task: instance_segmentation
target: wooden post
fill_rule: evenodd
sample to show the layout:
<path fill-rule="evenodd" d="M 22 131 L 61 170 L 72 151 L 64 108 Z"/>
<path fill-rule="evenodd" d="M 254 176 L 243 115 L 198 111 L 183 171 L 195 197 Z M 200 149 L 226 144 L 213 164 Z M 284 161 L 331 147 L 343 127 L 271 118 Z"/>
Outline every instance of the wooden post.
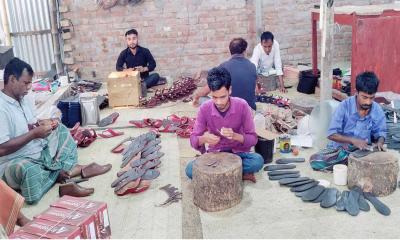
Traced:
<path fill-rule="evenodd" d="M 57 18 L 57 0 L 51 0 L 50 3 L 50 12 L 51 30 L 53 46 L 54 54 L 54 59 L 55 61 L 57 74 L 59 74 L 63 72 L 63 70 L 61 58 L 61 53 L 60 49 L 59 36 Z"/>
<path fill-rule="evenodd" d="M 332 100 L 332 71 L 333 49 L 334 27 L 334 15 L 333 0 L 325 0 L 321 10 L 323 13 L 322 38 L 321 45 L 321 71 L 320 88 L 321 92 L 320 96 L 321 102 L 325 100 Z"/>
<path fill-rule="evenodd" d="M 262 25 L 262 1 L 260 0 L 255 0 L 255 26 L 257 37 L 260 37 L 262 33 L 263 30 Z"/>
<path fill-rule="evenodd" d="M 332 70 L 333 48 L 333 31 L 334 17 L 333 0 L 323 0 L 323 4 L 320 10 L 320 14 L 323 14 L 322 34 L 321 47 L 321 66 L 320 89 L 320 109 L 319 113 L 320 125 L 317 131 L 317 136 L 316 147 L 320 149 L 325 148 L 328 141 L 326 134 L 326 132 L 329 127 L 329 122 L 331 118 L 331 108 L 328 102 L 330 100 L 332 100 Z"/>
<path fill-rule="evenodd" d="M 6 40 L 5 44 L 6 46 L 10 46 L 12 45 L 11 40 L 11 36 L 9 28 L 8 14 L 7 13 L 6 0 L 0 0 L 0 12 L 2 24 L 2 27 L 5 34 Z"/>

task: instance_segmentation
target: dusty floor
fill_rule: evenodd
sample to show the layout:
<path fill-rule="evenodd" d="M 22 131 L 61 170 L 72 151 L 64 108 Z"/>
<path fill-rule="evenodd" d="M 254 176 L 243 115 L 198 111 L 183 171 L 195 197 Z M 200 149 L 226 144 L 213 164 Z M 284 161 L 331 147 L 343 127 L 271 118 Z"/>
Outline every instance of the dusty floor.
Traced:
<path fill-rule="evenodd" d="M 162 151 L 166 153 L 162 159 L 161 176 L 153 182 L 149 190 L 141 194 L 118 197 L 114 194 L 110 184 L 115 178 L 121 162 L 121 156 L 110 153 L 110 149 L 117 143 L 126 136 L 106 140 L 98 138 L 88 149 L 79 149 L 80 163 L 89 163 L 95 161 L 102 164 L 113 163 L 113 169 L 107 174 L 91 179 L 81 185 L 95 187 L 95 192 L 89 199 L 107 202 L 110 215 L 113 238 L 398 238 L 400 234 L 398 226 L 400 219 L 400 194 L 398 190 L 388 197 L 381 199 L 392 209 L 392 214 L 388 217 L 382 216 L 373 209 L 369 213 L 362 212 L 356 217 L 331 209 L 321 209 L 318 204 L 305 203 L 296 197 L 288 189 L 280 187 L 278 183 L 267 180 L 265 171 L 257 173 L 257 184 L 245 183 L 244 196 L 240 204 L 230 209 L 214 213 L 203 212 L 192 204 L 192 187 L 190 182 L 184 174 L 185 163 L 197 154 L 190 147 L 188 140 L 184 139 L 178 139 L 174 134 L 162 134 Z M 125 126 L 129 120 L 147 117 L 160 118 L 173 114 L 195 116 L 197 111 L 188 103 L 170 103 L 154 109 L 118 109 L 121 115 L 115 126 Z M 37 205 L 24 207 L 23 212 L 30 217 L 34 216 L 47 208 L 49 204 L 58 198 L 58 187 L 54 186 Z M 155 207 L 155 205 L 164 201 L 167 195 L 158 188 L 170 183 L 183 191 L 183 200 L 166 207 Z M 298 168 L 304 176 L 329 180 L 332 184 L 332 175 L 327 173 L 313 172 L 307 162 L 298 164 Z M 130 128 L 124 129 L 125 135 L 137 136 L 147 130 Z M 299 154 L 307 159 L 314 149 L 303 150 Z M 304 97 L 293 89 L 287 96 L 294 97 Z M 108 109 L 102 112 L 103 117 L 114 110 Z M 278 153 L 274 159 L 280 158 Z"/>

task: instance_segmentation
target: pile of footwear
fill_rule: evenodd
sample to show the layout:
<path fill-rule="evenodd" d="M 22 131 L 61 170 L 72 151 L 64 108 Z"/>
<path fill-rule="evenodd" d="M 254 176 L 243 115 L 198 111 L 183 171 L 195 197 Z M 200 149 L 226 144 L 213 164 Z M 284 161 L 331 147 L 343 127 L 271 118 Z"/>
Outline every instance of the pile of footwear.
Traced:
<path fill-rule="evenodd" d="M 164 156 L 164 153 L 160 152 L 161 148 L 160 144 L 162 140 L 159 140 L 154 132 L 148 132 L 133 139 L 129 145 L 125 148 L 122 154 L 123 155 L 122 160 L 121 169 L 117 174 L 117 178 L 111 185 L 116 195 L 121 196 L 131 193 L 139 193 L 148 189 L 151 185 L 151 181 L 158 177 L 161 174 L 157 168 L 161 163 L 160 158 Z"/>
<path fill-rule="evenodd" d="M 273 104 L 279 107 L 286 108 L 288 108 L 290 103 L 290 100 L 286 98 L 280 96 L 268 95 L 256 95 L 256 102 L 266 103 Z"/>
<path fill-rule="evenodd" d="M 195 118 L 184 117 L 180 117 L 174 114 L 169 116 L 165 119 L 152 119 L 148 118 L 141 120 L 132 120 L 128 122 L 138 128 L 143 128 L 147 127 L 153 129 L 151 130 L 157 133 L 176 133 L 180 137 L 185 138 L 189 138 L 193 130 L 194 125 L 195 121 Z"/>
<path fill-rule="evenodd" d="M 172 87 L 162 89 L 158 89 L 153 96 L 148 99 L 144 98 L 140 100 L 140 106 L 146 108 L 151 108 L 162 104 L 169 101 L 176 101 L 184 98 L 192 94 L 197 87 L 194 79 L 189 77 L 182 77 L 182 78 L 174 82 Z"/>
<path fill-rule="evenodd" d="M 59 187 L 59 197 L 66 195 L 77 197 L 85 197 L 90 195 L 94 192 L 94 188 L 86 188 L 79 185 L 77 183 L 88 181 L 89 178 L 104 174 L 108 172 L 112 168 L 112 164 L 100 165 L 96 163 L 92 163 L 85 166 L 81 166 L 80 174 L 80 178 L 71 178 L 69 174 L 65 172 L 61 172 L 58 177 L 57 182 L 61 183 Z"/>
<path fill-rule="evenodd" d="M 265 104 L 267 105 L 263 106 L 263 110 L 265 118 L 265 123 L 266 129 L 272 132 L 277 133 L 290 133 L 297 127 L 297 123 L 294 117 L 292 116 L 294 115 L 292 111 L 288 108 L 283 108 L 276 106 L 278 105 L 270 104 Z"/>
<path fill-rule="evenodd" d="M 377 211 L 383 215 L 388 216 L 391 212 L 389 208 L 371 193 L 363 192 L 361 188 L 355 187 L 348 191 L 347 190 L 342 192 L 335 188 L 327 188 L 319 184 L 319 181 L 306 177 L 301 177 L 300 172 L 295 170 L 296 165 L 290 163 L 305 162 L 304 158 L 291 158 L 286 159 L 280 159 L 276 161 L 277 165 L 268 165 L 263 169 L 268 172 L 269 179 L 272 181 L 278 181 L 281 186 L 290 187 L 290 191 L 294 192 L 295 196 L 300 198 L 305 202 L 319 203 L 322 208 L 330 208 L 335 206 L 337 211 L 345 211 L 352 216 L 357 216 L 360 211 L 369 211 L 370 207 L 366 199 L 374 206 Z"/>

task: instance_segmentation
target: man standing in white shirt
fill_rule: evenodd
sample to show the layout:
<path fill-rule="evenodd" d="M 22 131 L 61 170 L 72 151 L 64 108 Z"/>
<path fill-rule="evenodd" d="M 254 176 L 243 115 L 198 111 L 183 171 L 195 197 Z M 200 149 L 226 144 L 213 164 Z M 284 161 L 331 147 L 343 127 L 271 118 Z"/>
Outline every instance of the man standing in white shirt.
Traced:
<path fill-rule="evenodd" d="M 265 76 L 276 75 L 279 80 L 279 88 L 281 92 L 287 92 L 284 86 L 283 77 L 283 71 L 281 58 L 280 53 L 279 43 L 275 40 L 274 41 L 274 36 L 271 32 L 267 31 L 262 33 L 261 38 L 261 42 L 255 46 L 252 56 L 250 60 L 256 67 L 258 73 Z M 276 86 L 275 82 L 272 86 Z M 268 89 L 271 90 L 276 90 L 274 89 Z M 275 80 L 277 78 L 272 78 Z"/>

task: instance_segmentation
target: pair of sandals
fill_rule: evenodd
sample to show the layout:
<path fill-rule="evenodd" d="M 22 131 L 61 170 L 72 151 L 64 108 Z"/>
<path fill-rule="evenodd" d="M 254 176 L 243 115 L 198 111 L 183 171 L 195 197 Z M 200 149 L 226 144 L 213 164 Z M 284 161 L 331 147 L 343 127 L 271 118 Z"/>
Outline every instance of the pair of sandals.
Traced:
<path fill-rule="evenodd" d="M 117 173 L 117 178 L 111 185 L 118 196 L 122 196 L 131 193 L 138 193 L 147 190 L 150 186 L 151 181 L 159 176 L 160 172 L 156 169 L 161 163 L 160 157 L 163 157 L 164 153 L 160 152 L 161 148 L 160 144 L 161 142 L 152 131 L 141 135 L 132 140 L 129 146 L 124 150 L 122 163 L 121 166 L 121 171 Z"/>
<path fill-rule="evenodd" d="M 272 96 L 262 95 L 256 95 L 256 102 L 266 103 L 273 104 L 279 107 L 285 108 L 289 108 L 289 100 L 281 97 L 277 97 L 270 95 Z"/>
<path fill-rule="evenodd" d="M 152 119 L 148 118 L 141 120 L 132 120 L 128 122 L 138 128 L 142 128 L 149 127 L 154 131 L 160 133 L 160 132 L 165 133 L 176 133 L 180 137 L 185 138 L 189 138 L 193 130 L 194 125 L 195 121 L 195 118 L 183 117 L 178 117 L 177 115 L 173 114 L 162 120 L 158 119 Z"/>
<path fill-rule="evenodd" d="M 83 148 L 87 147 L 97 139 L 97 132 L 92 129 L 84 129 L 80 128 L 80 122 L 76 123 L 72 129 L 70 129 L 70 133 L 78 147 L 82 147 Z"/>
<path fill-rule="evenodd" d="M 149 98 L 150 99 L 142 98 L 140 100 L 140 104 L 138 104 L 142 107 L 148 108 L 152 108 L 168 101 L 176 101 L 180 99 L 188 96 L 193 93 L 193 92 L 197 87 L 195 83 L 194 79 L 187 77 L 182 77 L 181 79 L 173 83 L 173 86 L 169 88 L 160 89 L 156 90 L 154 96 Z"/>

